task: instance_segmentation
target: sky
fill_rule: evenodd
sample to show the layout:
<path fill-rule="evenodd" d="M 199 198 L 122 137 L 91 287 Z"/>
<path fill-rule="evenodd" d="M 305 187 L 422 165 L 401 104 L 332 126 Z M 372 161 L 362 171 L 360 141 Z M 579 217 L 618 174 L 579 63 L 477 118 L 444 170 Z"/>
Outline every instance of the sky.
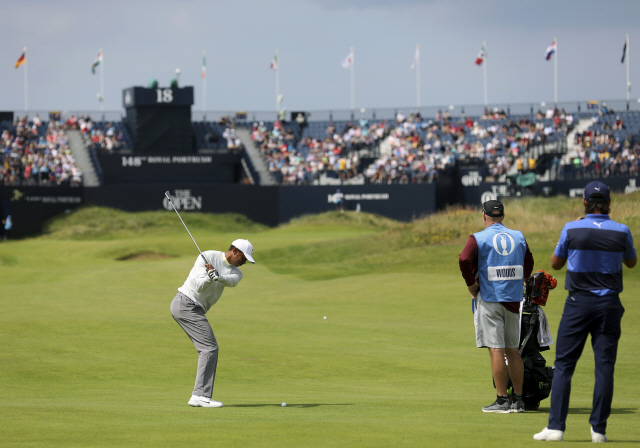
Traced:
<path fill-rule="evenodd" d="M 351 71 L 340 64 L 354 46 L 354 93 L 356 109 L 411 107 L 418 105 L 416 71 L 411 69 L 417 43 L 420 47 L 420 106 L 475 105 L 484 103 L 483 68 L 474 62 L 485 40 L 488 104 L 552 103 L 554 99 L 554 61 L 545 61 L 545 50 L 557 37 L 558 101 L 626 100 L 626 63 L 621 63 L 626 33 L 630 36 L 629 55 L 632 102 L 640 98 L 640 61 L 633 49 L 640 48 L 640 0 L 554 0 L 420 0 L 106 0 L 0 0 L 3 22 L 0 31 L 0 77 L 4 86 L 0 95 L 0 110 L 24 112 L 25 66 L 13 66 L 27 46 L 28 110 L 99 111 L 100 74 L 91 74 L 91 65 L 102 47 L 104 56 L 104 106 L 107 111 L 123 111 L 121 90 L 133 86 L 145 86 L 154 77 L 161 87 L 168 86 L 180 68 L 179 85 L 195 87 L 194 111 L 203 109 L 202 52 L 207 50 L 206 109 L 210 111 L 267 111 L 276 109 L 276 73 L 269 68 L 275 51 L 279 51 L 279 91 L 282 95 L 281 107 L 290 110 L 334 110 L 351 108 Z"/>

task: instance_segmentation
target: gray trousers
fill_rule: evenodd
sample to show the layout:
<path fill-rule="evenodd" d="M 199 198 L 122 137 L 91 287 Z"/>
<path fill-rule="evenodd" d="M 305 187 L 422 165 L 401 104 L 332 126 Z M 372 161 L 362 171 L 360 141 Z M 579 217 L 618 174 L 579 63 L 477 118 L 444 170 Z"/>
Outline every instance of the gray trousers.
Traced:
<path fill-rule="evenodd" d="M 194 389 L 192 395 L 211 398 L 215 378 L 218 356 L 218 345 L 211 327 L 202 308 L 182 293 L 178 292 L 172 302 L 170 308 L 172 316 L 190 338 L 194 345 L 198 353 L 198 365 Z"/>

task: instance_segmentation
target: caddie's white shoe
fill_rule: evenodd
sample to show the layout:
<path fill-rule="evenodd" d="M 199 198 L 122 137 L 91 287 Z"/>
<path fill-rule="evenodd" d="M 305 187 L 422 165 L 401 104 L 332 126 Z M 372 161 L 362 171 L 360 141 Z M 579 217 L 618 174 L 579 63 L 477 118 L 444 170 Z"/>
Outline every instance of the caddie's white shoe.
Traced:
<path fill-rule="evenodd" d="M 197 407 L 212 407 L 216 408 L 223 407 L 223 403 L 218 401 L 213 400 L 207 397 L 201 396 L 192 396 L 188 403 L 190 406 Z"/>
<path fill-rule="evenodd" d="M 606 435 L 595 432 L 594 431 L 592 426 L 591 428 L 591 432 L 592 442 L 595 443 L 601 443 L 606 442 L 608 441 L 608 437 Z"/>
<path fill-rule="evenodd" d="M 549 441 L 563 441 L 563 431 L 559 430 L 548 429 L 546 426 L 542 431 L 534 435 L 533 438 L 534 440 Z"/>

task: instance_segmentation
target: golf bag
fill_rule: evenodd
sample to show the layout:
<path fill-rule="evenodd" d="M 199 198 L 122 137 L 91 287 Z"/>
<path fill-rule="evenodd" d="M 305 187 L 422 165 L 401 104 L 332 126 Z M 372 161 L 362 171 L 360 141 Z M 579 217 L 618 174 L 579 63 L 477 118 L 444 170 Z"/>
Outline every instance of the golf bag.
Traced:
<path fill-rule="evenodd" d="M 540 402 L 550 396 L 554 372 L 554 366 L 546 366 L 546 361 L 540 352 L 548 350 L 549 346 L 540 346 L 538 335 L 540 328 L 540 317 L 542 313 L 540 306 L 545 306 L 550 289 L 556 288 L 557 280 L 543 271 L 538 271 L 525 281 L 524 298 L 522 308 L 520 338 L 520 346 L 519 350 L 524 366 L 523 391 L 522 395 L 526 411 L 538 410 Z M 509 377 L 507 386 L 508 390 L 513 391 L 511 379 Z"/>

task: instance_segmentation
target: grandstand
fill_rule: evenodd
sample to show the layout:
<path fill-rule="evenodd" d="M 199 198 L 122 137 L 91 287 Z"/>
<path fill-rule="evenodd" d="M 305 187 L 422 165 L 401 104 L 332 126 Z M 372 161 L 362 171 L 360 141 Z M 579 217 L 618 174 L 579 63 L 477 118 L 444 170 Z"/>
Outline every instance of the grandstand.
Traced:
<path fill-rule="evenodd" d="M 358 120 L 310 120 L 303 123 L 270 121 L 236 123 L 226 115 L 215 121 L 191 121 L 195 154 L 241 153 L 242 174 L 226 181 L 233 183 L 249 182 L 266 184 L 299 185 L 379 183 L 414 183 L 433 182 L 440 176 L 459 166 L 482 168 L 489 179 L 503 183 L 508 176 L 535 170 L 539 180 L 552 178 L 567 179 L 637 174 L 640 143 L 640 111 L 634 110 L 613 112 L 603 102 L 595 109 L 578 110 L 572 114 L 556 109 L 512 116 L 497 108 L 475 116 L 441 114 L 440 110 L 430 119 L 414 112 L 405 117 L 400 111 L 385 119 L 368 119 L 364 115 Z M 135 154 L 135 144 L 125 119 L 93 121 L 90 114 L 70 115 L 59 120 L 43 121 L 38 113 L 0 123 L 3 139 L 1 183 L 5 185 L 81 185 L 82 175 L 71 154 L 66 133 L 76 130 L 81 132 L 86 150 L 91 154 L 91 169 L 99 175 L 103 171 L 96 154 Z M 580 123 L 580 133 L 573 130 Z"/>
<path fill-rule="evenodd" d="M 193 122 L 193 130 L 195 138 L 196 146 L 202 150 L 208 149 L 209 150 L 221 150 L 225 152 L 229 145 L 227 140 L 224 135 L 227 128 L 225 124 L 209 122 L 207 121 L 201 121 L 199 122 Z"/>
<path fill-rule="evenodd" d="M 7 186 L 35 185 L 42 186 L 65 186 L 78 187 L 82 185 L 82 174 L 76 163 L 69 146 L 68 136 L 66 132 L 66 125 L 58 121 L 43 121 L 37 113 L 30 122 L 25 117 L 11 121 L 3 120 L 0 124 L 1 135 L 0 140 L 2 151 L 0 158 L 2 165 L 0 172 L 0 185 Z"/>
<path fill-rule="evenodd" d="M 103 121 L 95 122 L 91 120 L 90 116 L 87 117 L 81 116 L 79 120 L 79 126 L 77 127 L 82 133 L 87 148 L 91 148 L 97 151 L 104 151 L 111 152 L 115 151 L 123 153 L 130 152 L 133 147 L 133 142 L 126 124 L 122 121 Z"/>
<path fill-rule="evenodd" d="M 179 154 L 210 155 L 207 161 L 210 167 L 192 178 L 186 165 L 179 165 L 182 175 L 160 174 L 161 170 L 143 177 L 143 182 L 154 181 L 169 183 L 184 182 L 188 179 L 206 183 L 273 185 L 343 185 L 432 183 L 444 176 L 455 177 L 457 168 L 476 168 L 486 182 L 513 182 L 519 174 L 535 173 L 537 181 L 637 175 L 640 144 L 640 112 L 635 104 L 614 103 L 620 110 L 614 111 L 603 102 L 588 101 L 534 112 L 534 107 L 521 105 L 490 108 L 460 107 L 457 114 L 449 108 L 410 110 L 406 114 L 399 110 L 372 111 L 357 118 L 352 111 L 346 120 L 344 112 L 329 113 L 309 112 L 300 120 L 282 121 L 247 121 L 247 115 L 256 118 L 257 112 L 239 115 L 208 113 L 212 120 L 203 115 L 191 121 L 191 128 L 184 135 L 192 135 Z M 128 162 L 143 164 L 148 160 L 137 149 L 145 143 L 134 139 L 133 121 L 119 113 L 111 113 L 110 119 L 93 120 L 90 113 L 61 114 L 56 111 L 43 121 L 39 113 L 15 114 L 15 120 L 1 122 L 2 144 L 0 182 L 4 185 L 91 186 L 134 181 L 135 176 L 110 176 L 115 161 L 124 156 L 134 156 L 121 162 L 124 170 Z M 76 133 L 82 137 L 82 148 L 76 144 Z M 136 87 L 135 91 L 144 93 L 144 89 Z"/>

